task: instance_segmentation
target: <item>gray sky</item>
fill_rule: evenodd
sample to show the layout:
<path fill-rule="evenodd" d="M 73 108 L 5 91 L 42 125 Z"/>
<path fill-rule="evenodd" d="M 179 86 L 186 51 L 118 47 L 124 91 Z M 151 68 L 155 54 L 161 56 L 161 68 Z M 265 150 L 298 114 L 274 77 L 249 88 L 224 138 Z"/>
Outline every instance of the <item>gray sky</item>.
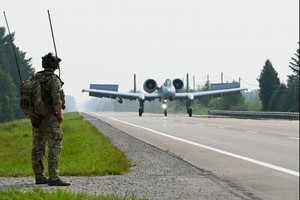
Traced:
<path fill-rule="evenodd" d="M 5 10 L 11 32 L 16 32 L 15 41 L 22 51 L 27 52 L 27 58 L 32 58 L 32 64 L 36 71 L 41 70 L 41 57 L 49 51 L 54 52 L 47 11 L 50 10 L 58 54 L 62 58 L 61 67 L 61 77 L 65 82 L 64 89 L 67 94 L 75 97 L 77 101 L 88 99 L 88 93 L 80 93 L 83 88 L 88 88 L 90 83 L 102 83 L 119 84 L 119 91 L 128 91 L 133 88 L 133 73 L 137 74 L 137 89 L 142 90 L 143 82 L 148 78 L 154 78 L 160 85 L 167 78 L 185 78 L 189 72 L 191 86 L 193 75 L 197 85 L 204 85 L 208 74 L 212 82 L 220 82 L 222 71 L 224 75 L 224 81 L 229 81 L 241 79 L 242 86 L 251 89 L 258 89 L 258 78 L 266 60 L 270 59 L 282 83 L 287 81 L 287 76 L 292 73 L 288 65 L 298 48 L 299 34 L 299 0 L 293 0 L 147 0 L 53 0 L 49 1 L 41 0 L 0 0 L 0 6 L 2 14 L 0 18 L 0 26 L 6 27 L 3 12 Z"/>

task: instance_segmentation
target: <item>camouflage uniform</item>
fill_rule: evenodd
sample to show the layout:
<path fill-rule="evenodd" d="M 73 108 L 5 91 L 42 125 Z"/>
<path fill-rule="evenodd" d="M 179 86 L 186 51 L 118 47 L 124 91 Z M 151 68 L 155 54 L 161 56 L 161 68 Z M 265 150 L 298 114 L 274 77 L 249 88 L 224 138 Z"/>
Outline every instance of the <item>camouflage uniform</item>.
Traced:
<path fill-rule="evenodd" d="M 42 91 L 42 98 L 45 103 L 49 113 L 45 116 L 37 118 L 31 118 L 32 125 L 33 129 L 33 137 L 32 160 L 32 165 L 36 180 L 36 181 L 45 179 L 47 180 L 44 174 L 43 160 L 44 158 L 46 141 L 48 144 L 48 160 L 49 180 L 55 181 L 59 179 L 58 165 L 62 139 L 63 139 L 63 133 L 60 125 L 55 115 L 54 106 L 59 105 L 64 105 L 64 95 L 61 87 L 63 82 L 60 79 L 60 78 L 51 71 L 45 70 L 46 71 L 39 72 L 35 74 L 35 77 L 40 78 L 45 78 L 49 79 L 45 82 L 41 83 Z"/>

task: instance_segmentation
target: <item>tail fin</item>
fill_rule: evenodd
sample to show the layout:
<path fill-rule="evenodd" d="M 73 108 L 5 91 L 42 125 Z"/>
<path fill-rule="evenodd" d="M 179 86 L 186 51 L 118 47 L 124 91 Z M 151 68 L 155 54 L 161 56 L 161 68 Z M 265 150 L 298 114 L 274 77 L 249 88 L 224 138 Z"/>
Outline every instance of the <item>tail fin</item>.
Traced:
<path fill-rule="evenodd" d="M 134 74 L 134 85 L 133 92 L 136 93 L 136 74 Z"/>

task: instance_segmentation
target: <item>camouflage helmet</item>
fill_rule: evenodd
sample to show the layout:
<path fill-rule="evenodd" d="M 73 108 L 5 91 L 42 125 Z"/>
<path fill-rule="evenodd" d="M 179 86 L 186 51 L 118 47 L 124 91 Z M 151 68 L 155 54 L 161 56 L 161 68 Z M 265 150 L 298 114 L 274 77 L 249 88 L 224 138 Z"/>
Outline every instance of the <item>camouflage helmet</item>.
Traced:
<path fill-rule="evenodd" d="M 49 52 L 51 53 L 49 53 L 42 57 L 42 67 L 45 68 L 49 68 L 58 69 L 59 65 L 59 63 L 61 60 L 60 58 L 56 58 L 53 54 L 54 53 Z"/>

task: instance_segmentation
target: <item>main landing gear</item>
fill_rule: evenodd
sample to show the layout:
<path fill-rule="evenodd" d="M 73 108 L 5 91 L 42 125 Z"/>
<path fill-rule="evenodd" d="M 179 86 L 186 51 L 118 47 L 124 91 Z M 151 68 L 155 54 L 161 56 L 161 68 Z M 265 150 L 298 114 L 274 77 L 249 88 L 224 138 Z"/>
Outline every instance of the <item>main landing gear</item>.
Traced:
<path fill-rule="evenodd" d="M 192 108 L 187 108 L 187 112 L 189 115 L 189 117 L 192 117 Z"/>
<path fill-rule="evenodd" d="M 190 108 L 191 104 L 189 100 L 186 101 L 187 112 L 190 118 L 191 116 L 192 118 L 192 110 L 191 106 Z"/>
<path fill-rule="evenodd" d="M 143 116 L 142 115 L 144 112 L 144 101 L 140 101 L 139 115 L 139 116 Z"/>

